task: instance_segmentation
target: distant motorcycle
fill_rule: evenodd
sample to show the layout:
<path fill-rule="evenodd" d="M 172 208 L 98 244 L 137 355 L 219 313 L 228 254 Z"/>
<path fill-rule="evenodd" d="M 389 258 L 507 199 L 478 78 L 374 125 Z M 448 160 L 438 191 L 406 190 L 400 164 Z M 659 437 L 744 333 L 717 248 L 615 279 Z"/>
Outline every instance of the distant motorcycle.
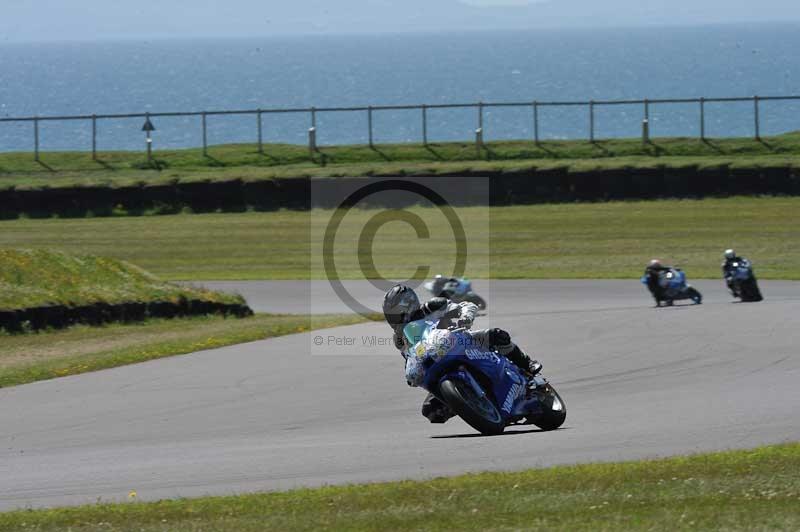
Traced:
<path fill-rule="evenodd" d="M 702 304 L 702 294 L 686 282 L 686 274 L 681 270 L 677 268 L 672 268 L 659 274 L 658 283 L 663 292 L 661 298 L 657 302 L 657 306 L 661 306 L 662 302 L 669 306 L 673 305 L 674 301 L 690 299 L 696 304 Z M 648 281 L 647 274 L 640 279 L 643 284 L 648 285 Z"/>
<path fill-rule="evenodd" d="M 537 375 L 528 380 L 518 367 L 497 352 L 474 344 L 467 332 L 462 329 L 445 331 L 437 328 L 437 322 L 423 320 L 408 323 L 404 329 L 404 334 L 409 343 L 406 356 L 416 358 L 425 369 L 420 386 L 438 398 L 473 428 L 485 435 L 501 434 L 506 426 L 518 424 L 532 424 L 547 431 L 559 428 L 566 420 L 566 405 L 557 392 L 542 375 Z"/>
<path fill-rule="evenodd" d="M 485 310 L 487 306 L 486 301 L 472 290 L 472 282 L 464 278 L 447 278 L 437 277 L 436 279 L 427 282 L 423 284 L 424 288 L 430 292 L 436 297 L 445 297 L 457 303 L 464 301 L 474 303 L 481 310 Z"/>
<path fill-rule="evenodd" d="M 758 286 L 750 261 L 745 259 L 731 263 L 732 269 L 729 273 L 729 282 L 732 293 L 734 297 L 739 298 L 744 302 L 757 302 L 763 300 L 763 297 Z"/>

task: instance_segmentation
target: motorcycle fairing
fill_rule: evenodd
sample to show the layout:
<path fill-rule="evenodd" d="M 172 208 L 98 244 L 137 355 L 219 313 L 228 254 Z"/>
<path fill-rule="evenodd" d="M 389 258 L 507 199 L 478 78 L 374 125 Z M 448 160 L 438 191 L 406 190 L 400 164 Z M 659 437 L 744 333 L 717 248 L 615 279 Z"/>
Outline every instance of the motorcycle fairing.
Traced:
<path fill-rule="evenodd" d="M 478 395 L 488 395 L 505 421 L 510 422 L 519 417 L 541 412 L 537 398 L 525 399 L 527 382 L 518 368 L 506 358 L 489 349 L 478 346 L 465 330 L 448 331 L 448 340 L 449 344 L 445 350 L 426 345 L 437 322 L 420 320 L 406 325 L 404 333 L 411 346 L 407 351 L 407 356 L 422 358 L 422 364 L 425 369 L 421 387 L 436 394 L 441 382 L 446 379 L 458 380 L 472 386 Z"/>

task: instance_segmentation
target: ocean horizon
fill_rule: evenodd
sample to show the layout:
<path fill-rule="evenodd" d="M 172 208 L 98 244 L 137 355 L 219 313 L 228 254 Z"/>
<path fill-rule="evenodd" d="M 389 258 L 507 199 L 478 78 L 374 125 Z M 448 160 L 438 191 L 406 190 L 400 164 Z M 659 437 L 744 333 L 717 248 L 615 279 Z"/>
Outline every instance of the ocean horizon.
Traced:
<path fill-rule="evenodd" d="M 219 110 L 505 102 L 769 96 L 800 95 L 800 24 L 762 24 L 681 28 L 673 27 L 607 30 L 547 30 L 341 36 L 306 36 L 189 40 L 132 40 L 108 42 L 8 43 L 0 44 L 0 117 L 208 111 Z M 753 135 L 753 104 L 745 102 L 732 104 L 710 103 L 706 106 L 706 131 L 709 138 Z M 485 140 L 530 139 L 534 136 L 531 109 L 491 108 L 484 110 Z M 478 122 L 475 109 L 437 109 L 428 111 L 428 134 L 430 142 L 472 139 Z M 320 144 L 367 143 L 366 115 L 362 113 L 317 113 L 317 127 Z M 651 107 L 651 127 L 653 136 L 699 136 L 697 104 L 664 104 Z M 588 129 L 587 109 L 577 108 L 539 108 L 541 139 L 587 138 Z M 375 142 L 417 142 L 422 136 L 419 110 L 374 112 Z M 92 122 L 40 122 L 41 150 L 90 150 Z M 596 108 L 596 138 L 636 137 L 641 133 L 642 105 Z M 154 120 L 156 148 L 195 147 L 203 143 L 199 117 L 177 117 Z M 98 150 L 142 149 L 141 119 L 115 119 L 98 123 Z M 256 126 L 254 116 L 208 117 L 208 144 L 256 142 Z M 310 120 L 308 114 L 263 115 L 263 141 L 305 144 Z M 762 135 L 800 130 L 800 102 L 762 102 Z M 31 151 L 34 145 L 31 123 L 0 123 L 0 151 Z"/>

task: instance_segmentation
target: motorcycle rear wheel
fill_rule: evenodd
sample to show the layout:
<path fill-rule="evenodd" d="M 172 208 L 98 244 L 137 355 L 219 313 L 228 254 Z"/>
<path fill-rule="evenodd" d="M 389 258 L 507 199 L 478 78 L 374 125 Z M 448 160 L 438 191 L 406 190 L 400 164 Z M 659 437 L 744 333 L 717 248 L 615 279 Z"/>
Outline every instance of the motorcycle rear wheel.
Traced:
<path fill-rule="evenodd" d="M 763 297 L 760 292 L 757 282 L 754 278 L 751 278 L 741 283 L 740 288 L 740 297 L 743 302 L 756 302 L 761 301 Z"/>
<path fill-rule="evenodd" d="M 440 396 L 451 409 L 473 428 L 486 435 L 495 435 L 500 434 L 504 431 L 505 425 L 499 412 L 493 403 L 485 396 L 479 397 L 469 384 L 460 381 L 447 379 L 440 384 Z"/>

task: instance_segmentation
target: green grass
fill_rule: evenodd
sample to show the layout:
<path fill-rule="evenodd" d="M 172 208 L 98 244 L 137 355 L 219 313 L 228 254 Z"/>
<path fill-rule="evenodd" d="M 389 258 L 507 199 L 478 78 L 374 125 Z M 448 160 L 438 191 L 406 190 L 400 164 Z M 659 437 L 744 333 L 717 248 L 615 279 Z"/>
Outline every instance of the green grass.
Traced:
<path fill-rule="evenodd" d="M 142 152 L 102 152 L 95 161 L 85 152 L 43 152 L 40 163 L 35 162 L 31 153 L 0 153 L 0 189 L 11 187 L 32 188 L 108 184 L 117 185 L 182 181 L 241 179 L 250 180 L 310 176 L 426 175 L 475 171 L 513 172 L 541 168 L 565 168 L 572 171 L 590 171 L 598 168 L 611 169 L 696 166 L 701 167 L 730 166 L 747 168 L 796 166 L 800 152 L 800 133 L 791 133 L 761 140 L 734 138 L 702 141 L 690 138 L 663 138 L 644 145 L 640 139 L 621 139 L 598 141 L 547 141 L 537 145 L 530 141 L 507 141 L 489 142 L 479 155 L 474 144 L 466 142 L 437 143 L 426 146 L 414 143 L 377 145 L 374 149 L 364 145 L 324 147 L 312 160 L 306 147 L 295 145 L 267 145 L 263 156 L 250 144 L 212 146 L 207 157 L 198 149 L 155 151 L 158 169 L 151 168 Z"/>
<path fill-rule="evenodd" d="M 359 323 L 365 320 L 358 315 L 321 315 L 312 317 L 292 315 L 261 315 L 239 319 L 208 316 L 166 320 L 156 319 L 134 324 L 115 324 L 97 327 L 77 326 L 62 330 L 18 335 L 7 335 L 0 333 L 0 388 L 130 364 L 174 355 L 188 353 L 322 328 Z"/>
<path fill-rule="evenodd" d="M 780 197 L 689 200 L 635 201 L 457 209 L 471 243 L 466 274 L 475 278 L 638 278 L 647 261 L 655 256 L 684 267 L 691 278 L 718 278 L 722 250 L 732 246 L 753 259 L 759 277 L 767 279 L 800 279 L 800 198 Z M 332 211 L 315 210 L 311 212 L 282 211 L 267 213 L 215 214 L 85 219 L 12 220 L 0 222 L 0 247 L 22 247 L 94 254 L 132 261 L 166 279 L 292 279 L 325 278 L 320 263 L 322 233 Z M 377 234 L 375 249 L 376 269 L 386 277 L 409 278 L 418 264 L 432 264 L 431 273 L 452 271 L 454 265 L 452 234 L 436 209 L 411 208 L 430 224 L 432 238 L 421 241 L 407 224 L 396 222 L 385 225 Z M 358 239 L 362 226 L 378 211 L 357 209 L 348 214 L 337 238 L 337 265 L 342 278 L 360 278 Z"/>
<path fill-rule="evenodd" d="M 648 461 L 571 466 L 511 473 L 484 473 L 420 482 L 403 482 L 298 490 L 290 492 L 140 503 L 109 504 L 0 514 L 0 530 L 55 531 L 182 531 L 341 530 L 367 531 L 424 530 L 561 530 L 569 531 L 628 530 L 798 530 L 800 520 L 800 444 L 791 444 L 754 449 Z"/>
<path fill-rule="evenodd" d="M 151 274 L 134 265 L 115 259 L 88 255 L 77 249 L 75 255 L 49 250 L 4 249 L 0 246 L 0 310 L 12 310 L 54 305 L 79 306 L 101 302 L 111 304 L 134 302 L 178 302 L 181 298 L 224 303 L 243 303 L 243 299 L 239 296 L 214 292 L 200 288 L 182 286 L 161 281 Z M 109 233 L 101 229 L 102 238 L 109 238 Z M 112 236 L 111 240 L 116 247 L 120 243 Z"/>

